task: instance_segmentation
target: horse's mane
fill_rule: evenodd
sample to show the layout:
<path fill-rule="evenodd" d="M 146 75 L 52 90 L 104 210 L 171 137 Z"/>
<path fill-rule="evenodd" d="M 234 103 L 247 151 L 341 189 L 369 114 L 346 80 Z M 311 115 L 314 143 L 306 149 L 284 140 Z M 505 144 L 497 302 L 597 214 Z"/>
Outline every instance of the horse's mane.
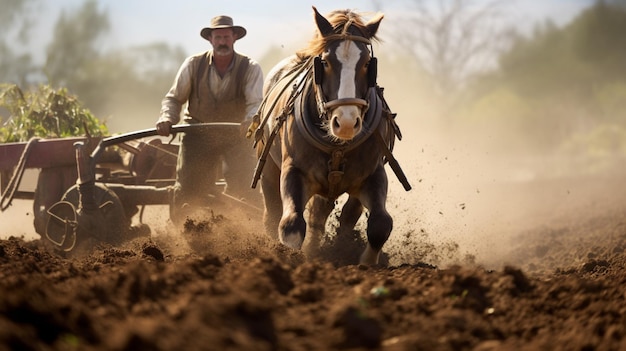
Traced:
<path fill-rule="evenodd" d="M 375 35 L 371 35 L 362 16 L 354 11 L 347 9 L 343 10 L 334 10 L 324 17 L 331 23 L 335 34 L 341 34 L 347 31 L 346 24 L 356 27 L 363 37 L 377 41 L 378 39 Z M 297 58 L 301 63 L 310 57 L 319 55 L 324 52 L 331 41 L 336 39 L 330 39 L 323 37 L 317 29 L 314 36 L 309 42 L 308 46 L 296 52 Z"/>

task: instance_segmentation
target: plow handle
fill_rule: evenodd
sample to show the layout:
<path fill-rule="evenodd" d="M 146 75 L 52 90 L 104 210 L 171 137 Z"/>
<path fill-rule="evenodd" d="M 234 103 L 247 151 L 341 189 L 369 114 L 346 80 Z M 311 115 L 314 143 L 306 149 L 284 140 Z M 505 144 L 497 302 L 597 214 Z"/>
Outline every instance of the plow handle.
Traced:
<path fill-rule="evenodd" d="M 101 141 L 91 154 L 91 161 L 94 166 L 97 160 L 104 149 L 110 146 L 134 140 L 158 135 L 156 128 L 151 128 L 127 133 L 102 139 Z M 210 123 L 186 124 L 173 125 L 171 131 L 171 135 L 195 129 L 209 128 L 214 127 L 228 127 L 226 128 L 240 127 L 240 123 L 228 122 L 208 122 Z"/>

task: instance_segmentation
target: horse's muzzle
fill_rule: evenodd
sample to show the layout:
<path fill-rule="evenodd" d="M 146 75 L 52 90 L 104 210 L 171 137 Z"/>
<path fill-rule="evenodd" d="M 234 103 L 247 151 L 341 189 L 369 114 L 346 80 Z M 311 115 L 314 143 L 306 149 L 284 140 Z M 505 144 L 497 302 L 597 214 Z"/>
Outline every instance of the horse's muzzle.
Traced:
<path fill-rule="evenodd" d="M 357 135 L 358 135 L 362 128 L 363 119 L 369 107 L 368 101 L 356 98 L 343 98 L 330 101 L 325 103 L 324 106 L 330 113 L 329 120 L 329 132 L 335 137 L 342 140 L 351 140 Z"/>

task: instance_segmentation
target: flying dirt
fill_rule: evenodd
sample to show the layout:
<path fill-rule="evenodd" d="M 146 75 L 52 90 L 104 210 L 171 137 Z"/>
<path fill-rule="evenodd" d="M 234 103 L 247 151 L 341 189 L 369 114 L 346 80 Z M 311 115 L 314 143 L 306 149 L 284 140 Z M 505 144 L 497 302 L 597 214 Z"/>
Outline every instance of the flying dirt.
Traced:
<path fill-rule="evenodd" d="M 168 223 L 163 208 L 145 216 L 157 224 L 149 237 L 138 238 L 121 246 L 102 245 L 85 254 L 60 255 L 42 240 L 28 240 L 5 231 L 0 246 L 0 349 L 65 350 L 179 349 L 282 350 L 323 349 L 448 350 L 624 349 L 626 303 L 622 285 L 626 282 L 626 194 L 621 190 L 623 174 L 480 185 L 469 182 L 466 191 L 444 187 L 447 180 L 422 173 L 416 187 L 421 201 L 406 201 L 419 196 L 398 192 L 390 199 L 389 210 L 396 215 L 394 233 L 384 250 L 386 265 L 370 267 L 356 265 L 362 242 L 357 238 L 328 238 L 314 259 L 283 246 L 264 236 L 257 221 L 235 213 L 214 213 L 203 220 L 190 220 L 180 229 Z"/>

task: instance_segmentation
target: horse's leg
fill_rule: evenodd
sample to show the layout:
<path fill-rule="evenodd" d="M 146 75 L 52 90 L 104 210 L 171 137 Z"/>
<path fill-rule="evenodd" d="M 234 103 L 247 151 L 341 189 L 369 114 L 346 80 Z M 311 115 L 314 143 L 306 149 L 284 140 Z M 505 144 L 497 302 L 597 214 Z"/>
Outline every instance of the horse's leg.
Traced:
<path fill-rule="evenodd" d="M 280 195 L 280 188 L 279 184 L 280 178 L 280 171 L 277 165 L 272 162 L 267 162 L 264 167 L 263 173 L 261 179 L 261 187 L 265 206 L 263 220 L 266 233 L 271 237 L 278 240 L 278 229 L 279 223 L 282 213 L 282 207 Z"/>
<path fill-rule="evenodd" d="M 361 203 L 358 198 L 351 196 L 349 197 L 343 206 L 341 213 L 339 217 L 339 225 L 338 234 L 343 235 L 352 234 L 355 226 L 361 216 L 363 211 L 363 207 Z"/>
<path fill-rule="evenodd" d="M 306 229 L 306 223 L 304 217 L 304 209 L 309 197 L 305 195 L 304 182 L 303 176 L 299 170 L 291 166 L 284 166 L 281 174 L 280 191 L 282 202 L 282 215 L 279 225 L 279 238 L 282 243 L 294 249 L 301 249 L 305 237 Z"/>
<path fill-rule="evenodd" d="M 326 224 L 328 217 L 334 208 L 334 202 L 324 197 L 316 195 L 310 199 L 308 206 L 308 217 L 306 233 L 306 241 L 303 250 L 307 256 L 314 256 L 319 250 L 321 241 L 326 229 Z"/>
<path fill-rule="evenodd" d="M 382 248 L 389 237 L 393 226 L 393 220 L 386 208 L 386 203 L 388 183 L 386 174 L 382 165 L 377 168 L 377 169 L 366 181 L 363 185 L 360 194 L 360 199 L 362 203 L 369 211 L 369 217 L 367 223 L 367 233 L 368 243 L 366 248 L 360 258 L 360 264 L 373 265 L 378 263 L 379 255 Z"/>

